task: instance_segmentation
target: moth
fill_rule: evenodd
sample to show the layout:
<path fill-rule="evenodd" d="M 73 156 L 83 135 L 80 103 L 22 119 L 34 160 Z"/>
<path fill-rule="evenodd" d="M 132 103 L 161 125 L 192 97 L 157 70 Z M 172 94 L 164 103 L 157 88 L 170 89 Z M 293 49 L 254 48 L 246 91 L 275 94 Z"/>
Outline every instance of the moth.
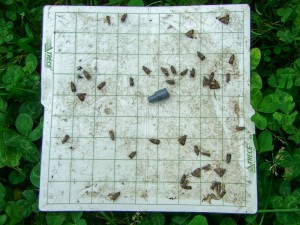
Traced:
<path fill-rule="evenodd" d="M 215 18 L 217 19 L 222 23 L 228 25 L 229 23 L 230 18 L 228 14 L 224 15 L 226 16 L 220 17 Z"/>
<path fill-rule="evenodd" d="M 200 52 L 198 51 L 197 50 L 197 54 L 201 61 L 205 60 L 206 57 Z"/>
<path fill-rule="evenodd" d="M 169 73 L 167 69 L 162 67 L 161 66 L 161 71 L 166 75 L 164 76 L 169 76 Z"/>
<path fill-rule="evenodd" d="M 212 72 L 209 76 L 209 78 L 208 78 L 204 76 L 203 80 L 203 84 L 204 88 L 205 86 L 209 86 L 210 89 L 219 89 L 220 87 L 219 83 L 214 78 L 214 72 Z"/>
<path fill-rule="evenodd" d="M 203 201 L 207 201 L 210 205 L 211 203 L 212 198 L 214 200 L 219 200 L 219 199 L 215 194 L 211 193 L 209 194 L 208 194 L 205 196 L 204 197 L 202 200 Z"/>
<path fill-rule="evenodd" d="M 135 151 L 133 152 L 132 152 L 128 155 L 131 160 L 134 156 L 135 156 L 137 152 Z"/>
<path fill-rule="evenodd" d="M 154 144 L 159 145 L 160 144 L 160 140 L 156 139 L 149 139 L 150 142 Z"/>
<path fill-rule="evenodd" d="M 204 76 L 203 79 L 203 87 L 209 86 L 210 84 L 210 82 L 208 78 Z"/>
<path fill-rule="evenodd" d="M 234 110 L 235 114 L 239 117 L 240 112 L 240 108 L 238 103 L 236 102 L 234 106 Z"/>
<path fill-rule="evenodd" d="M 222 186 L 221 187 L 221 182 L 217 182 L 216 187 L 215 185 L 215 189 L 218 196 L 221 192 Z"/>
<path fill-rule="evenodd" d="M 186 75 L 188 71 L 188 69 L 183 70 L 180 74 L 182 76 Z"/>
<path fill-rule="evenodd" d="M 193 188 L 191 186 L 187 185 L 182 185 L 182 188 L 187 190 L 191 190 Z"/>
<path fill-rule="evenodd" d="M 180 184 L 184 184 L 185 180 L 186 180 L 187 176 L 186 174 L 183 174 L 180 180 Z"/>
<path fill-rule="evenodd" d="M 221 177 L 225 174 L 226 169 L 225 169 L 218 167 L 213 170 Z"/>
<path fill-rule="evenodd" d="M 114 141 L 115 139 L 114 131 L 112 130 L 110 130 L 109 133 L 111 140 Z"/>
<path fill-rule="evenodd" d="M 70 138 L 70 136 L 66 134 L 62 141 L 62 144 L 66 143 Z"/>
<path fill-rule="evenodd" d="M 245 127 L 241 126 L 243 127 L 237 126 L 236 125 L 236 129 L 237 131 L 241 131 L 245 130 Z"/>
<path fill-rule="evenodd" d="M 190 38 L 194 38 L 194 30 L 192 29 L 185 33 L 186 36 Z"/>
<path fill-rule="evenodd" d="M 229 62 L 228 60 L 229 64 L 233 65 L 231 64 L 233 64 L 235 59 L 235 55 L 233 53 L 230 57 Z"/>
<path fill-rule="evenodd" d="M 71 90 L 72 92 L 76 92 L 76 90 L 77 90 L 75 85 L 74 82 L 71 82 L 70 84 Z"/>
<path fill-rule="evenodd" d="M 106 19 L 106 21 L 110 26 L 111 24 L 110 16 L 108 16 L 107 14 L 105 21 Z"/>
<path fill-rule="evenodd" d="M 228 165 L 231 161 L 231 154 L 227 153 L 226 158 L 226 162 Z"/>
<path fill-rule="evenodd" d="M 218 196 L 219 198 L 223 198 L 226 193 L 226 189 L 225 191 L 224 188 Z"/>
<path fill-rule="evenodd" d="M 210 204 L 211 204 L 211 199 L 210 194 L 208 194 L 204 196 L 202 200 L 203 201 L 201 202 L 206 201 Z"/>
<path fill-rule="evenodd" d="M 78 93 L 77 96 L 82 103 L 85 99 L 86 93 Z"/>
<path fill-rule="evenodd" d="M 211 191 L 212 189 L 213 191 L 218 184 L 218 182 L 217 181 L 213 181 L 210 187 Z"/>
<path fill-rule="evenodd" d="M 194 170 L 191 174 L 192 176 L 200 178 L 201 176 L 201 168 L 198 168 Z"/>
<path fill-rule="evenodd" d="M 210 156 L 212 155 L 208 152 L 203 152 L 201 151 L 200 153 L 205 156 L 211 157 Z"/>
<path fill-rule="evenodd" d="M 190 190 L 192 189 L 192 187 L 188 185 L 188 180 L 186 180 L 182 183 L 184 184 L 181 184 L 181 186 L 183 189 Z"/>
<path fill-rule="evenodd" d="M 115 192 L 111 193 L 107 196 L 109 196 L 111 200 L 115 201 L 120 195 L 120 192 Z"/>
<path fill-rule="evenodd" d="M 185 145 L 187 136 L 188 135 L 184 135 L 178 138 L 178 140 L 179 144 L 183 146 Z"/>
<path fill-rule="evenodd" d="M 83 70 L 83 73 L 87 80 L 90 80 L 91 79 L 91 75 L 85 70 Z"/>
<path fill-rule="evenodd" d="M 175 75 L 177 72 L 174 66 L 171 66 L 170 68 L 172 73 Z"/>
<path fill-rule="evenodd" d="M 230 79 L 230 73 L 227 73 L 226 76 L 226 83 L 229 83 Z"/>
<path fill-rule="evenodd" d="M 97 87 L 98 90 L 101 90 L 106 84 L 106 82 L 101 82 Z"/>
<path fill-rule="evenodd" d="M 166 80 L 166 84 L 167 83 L 171 85 L 174 85 L 175 84 L 175 80 L 173 79 L 169 79 L 171 80 Z"/>
<path fill-rule="evenodd" d="M 127 14 L 123 14 L 121 18 L 121 22 L 123 22 L 124 23 L 127 17 Z"/>
<path fill-rule="evenodd" d="M 195 75 L 195 69 L 193 67 L 192 70 L 190 72 L 190 77 L 193 77 L 194 79 Z"/>
<path fill-rule="evenodd" d="M 208 164 L 200 168 L 202 169 L 207 172 L 207 171 L 211 170 L 211 166 L 212 165 Z"/>
<path fill-rule="evenodd" d="M 214 78 L 214 72 L 213 72 L 209 75 L 209 79 L 208 79 L 210 83 L 213 82 Z"/>
<path fill-rule="evenodd" d="M 218 81 L 214 80 L 211 82 L 210 81 L 209 88 L 212 89 L 220 89 L 220 85 L 219 85 Z"/>
<path fill-rule="evenodd" d="M 210 194 L 210 198 L 214 200 L 219 200 L 219 199 L 215 194 L 211 193 Z"/>
<path fill-rule="evenodd" d="M 145 66 L 142 67 L 142 68 L 147 75 L 149 75 L 151 72 L 152 71 Z"/>
<path fill-rule="evenodd" d="M 134 80 L 131 76 L 129 80 L 130 86 L 134 86 Z"/>
<path fill-rule="evenodd" d="M 200 155 L 200 150 L 198 146 L 196 145 L 194 145 L 194 151 L 198 157 L 199 153 Z"/>

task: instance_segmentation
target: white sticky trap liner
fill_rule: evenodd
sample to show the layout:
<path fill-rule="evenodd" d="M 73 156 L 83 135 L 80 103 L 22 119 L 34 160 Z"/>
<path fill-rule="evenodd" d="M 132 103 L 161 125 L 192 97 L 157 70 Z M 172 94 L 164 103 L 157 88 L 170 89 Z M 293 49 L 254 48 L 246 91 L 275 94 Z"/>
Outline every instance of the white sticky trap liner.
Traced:
<path fill-rule="evenodd" d="M 198 212 L 255 213 L 257 209 L 256 172 L 256 161 L 252 138 L 255 128 L 250 118 L 253 113 L 250 103 L 250 13 L 248 5 L 220 5 L 214 6 L 160 7 L 94 7 L 72 6 L 48 6 L 44 7 L 42 71 L 42 102 L 45 108 L 44 132 L 43 139 L 39 207 L 45 211 L 175 211 Z M 171 97 L 159 102 L 149 103 L 147 97 L 166 87 Z M 198 168 L 202 168 L 200 178 L 190 174 Z M 187 135 L 184 146 L 179 143 L 178 138 Z M 213 72 L 215 76 L 204 86 L 204 76 L 208 79 Z M 168 69 L 169 77 L 165 76 L 160 67 Z M 155 144 L 148 139 L 158 139 L 161 143 Z M 147 75 L 142 66 L 147 67 L 151 72 Z M 190 72 L 194 67 L 196 76 L 191 77 Z M 179 75 L 184 69 L 189 69 L 186 75 Z M 176 69 L 176 74 L 171 73 L 171 65 Z M 205 60 L 201 60 L 197 52 L 205 56 Z M 174 80 L 174 84 L 168 84 L 165 80 Z M 102 88 L 97 88 L 101 82 L 106 82 Z M 209 164 L 211 168 L 206 171 L 204 167 Z M 195 144 L 199 149 L 200 153 L 195 152 Z M 184 173 L 186 178 L 180 182 Z M 77 95 L 81 93 L 81 101 Z M 130 84 L 131 77 L 134 84 Z M 109 131 L 113 131 L 113 138 Z M 72 89 L 71 82 L 75 85 Z"/>

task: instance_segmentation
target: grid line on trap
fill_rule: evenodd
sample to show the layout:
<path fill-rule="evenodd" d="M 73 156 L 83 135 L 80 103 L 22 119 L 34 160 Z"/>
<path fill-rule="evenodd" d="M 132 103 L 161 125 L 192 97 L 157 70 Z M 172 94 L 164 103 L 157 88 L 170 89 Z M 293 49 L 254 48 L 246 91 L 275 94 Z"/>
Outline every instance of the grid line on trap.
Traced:
<path fill-rule="evenodd" d="M 94 183 L 94 166 L 95 160 L 93 160 L 92 163 L 92 184 Z M 94 110 L 94 136 L 96 132 L 96 110 Z M 93 158 L 95 158 L 95 139 L 93 139 Z M 94 103 L 95 101 L 94 105 L 95 104 L 94 108 L 96 108 L 96 93 L 97 89 L 95 87 L 95 98 Z M 99 22 L 98 13 L 97 16 L 97 24 L 96 33 L 98 33 L 98 20 Z M 97 85 L 97 81 L 95 78 L 94 86 L 96 87 Z M 98 44 L 98 38 L 96 38 L 96 47 Z M 93 193 L 94 189 L 93 191 L 94 185 L 92 185 L 92 191 Z M 96 48 L 96 54 L 98 54 L 98 51 L 97 53 L 98 48 Z M 98 60 L 96 57 L 96 64 L 98 64 L 97 61 Z M 90 202 L 91 204 L 92 202 L 92 197 Z M 74 80 L 75 82 L 75 79 Z"/>
<path fill-rule="evenodd" d="M 224 99 L 224 88 L 222 88 L 222 105 L 223 107 L 224 102 L 223 97 Z M 224 157 L 224 147 L 222 144 L 222 160 Z M 222 27 L 222 51 L 223 49 L 223 25 Z M 222 67 L 221 71 L 223 75 L 224 61 L 222 61 L 222 66 L 221 69 Z M 224 79 L 221 79 L 221 85 L 222 87 L 224 86 L 223 83 Z M 222 143 L 224 140 L 223 135 L 224 137 L 224 132 L 222 132 Z M 224 127 L 224 121 L 222 118 L 222 127 Z M 221 163 L 222 164 L 222 168 L 224 168 L 223 165 L 224 161 L 223 163 L 223 159 Z M 224 110 L 222 110 L 222 117 L 223 119 L 223 114 Z M 221 178 L 223 184 L 223 175 Z M 224 203 L 223 200 L 222 203 Z M 223 55 L 223 52 L 222 53 Z"/>
<path fill-rule="evenodd" d="M 248 93 L 245 93 L 245 87 L 243 84 L 242 88 L 243 86 L 243 96 L 246 96 L 244 95 Z M 245 190 L 245 197 L 244 201 L 246 202 L 247 198 L 246 200 L 247 191 L 245 187 L 244 192 Z M 245 155 L 246 153 L 246 145 L 244 145 L 244 149 L 243 150 Z M 244 171 L 246 171 L 247 167 L 246 169 L 246 164 L 244 160 Z M 243 107 L 245 107 L 245 100 L 243 97 Z M 243 46 L 243 53 L 245 53 L 245 46 Z M 245 60 L 242 61 L 243 66 L 243 68 L 245 64 Z M 246 140 L 246 135 L 244 132 L 244 140 Z M 245 83 L 245 79 L 243 75 L 243 83 Z M 243 19 L 243 28 L 244 26 L 245 21 Z M 243 112 L 243 116 L 245 116 L 244 110 Z M 247 182 L 246 181 L 245 186 L 247 186 Z M 244 13 L 243 11 L 243 15 L 244 17 Z M 244 57 L 245 59 L 245 56 Z"/>
<path fill-rule="evenodd" d="M 159 31 L 158 40 L 159 38 L 158 45 L 158 49 L 160 49 L 160 36 L 161 38 L 160 33 L 160 22 L 161 18 L 159 14 L 158 18 L 159 20 Z M 158 115 L 157 118 L 157 122 L 159 128 L 159 107 L 160 107 L 158 104 L 157 111 Z M 155 200 L 157 205 L 158 201 L 158 195 L 156 195 L 156 199 Z M 159 90 L 159 80 L 156 81 L 158 81 L 157 84 L 157 90 Z M 156 192 L 158 192 L 158 184 L 156 184 Z M 158 138 L 158 130 L 160 129 L 157 129 L 156 138 Z M 156 170 L 158 173 L 158 163 L 157 166 Z M 159 64 L 157 64 L 158 70 L 159 72 Z M 156 146 L 156 151 L 158 151 L 158 146 Z M 160 55 L 158 55 L 158 60 L 160 57 Z M 158 178 L 157 181 L 158 183 Z M 159 63 L 159 60 L 158 61 Z M 157 155 L 158 157 L 158 154 Z"/>
<path fill-rule="evenodd" d="M 73 100 L 73 104 L 72 121 L 72 137 L 74 134 L 74 125 L 73 127 L 74 121 L 74 114 L 75 106 L 74 108 L 75 102 L 74 100 Z M 70 169 L 70 181 L 73 179 L 72 178 L 72 164 L 73 162 L 72 157 L 73 159 L 72 154 L 73 154 L 71 150 L 71 154 Z M 70 183 L 69 186 L 68 194 L 69 192 L 69 202 L 70 204 L 71 194 L 72 194 L 71 189 L 71 181 Z M 75 25 L 76 23 L 75 27 L 77 27 L 77 12 L 75 15 Z M 77 32 L 75 32 L 75 44 L 77 40 Z M 74 75 L 75 77 L 76 68 L 75 66 L 74 69 Z M 76 53 L 74 57 L 75 63 L 76 61 Z M 76 43 L 75 46 L 75 53 L 77 49 Z M 75 96 L 73 96 L 73 99 L 76 99 L 75 98 Z M 56 23 L 56 18 L 55 21 Z"/>
<path fill-rule="evenodd" d="M 199 101 L 200 113 L 202 109 L 202 103 L 201 98 L 199 98 Z M 199 79 L 199 80 L 200 94 L 202 90 L 201 80 L 203 79 Z M 202 52 L 202 48 L 200 39 L 199 40 L 199 51 Z M 202 67 L 201 69 L 201 64 L 199 64 L 198 69 L 200 72 L 200 77 L 202 73 L 201 71 Z M 199 115 L 199 123 L 201 124 L 201 112 Z M 202 164 L 200 158 L 199 163 L 199 168 L 201 168 Z M 201 185 L 201 180 L 199 180 L 200 189 L 201 191 L 201 189 L 202 183 Z M 200 21 L 202 21 L 202 14 L 200 14 L 199 17 L 200 17 Z M 201 206 L 201 198 L 199 198 L 199 203 Z M 200 139 L 201 137 L 201 125 L 200 126 Z M 200 25 L 199 30 L 203 30 L 201 28 L 201 22 Z"/>
<path fill-rule="evenodd" d="M 178 54 L 179 59 L 179 63 L 181 60 L 180 59 L 181 54 L 180 43 L 181 24 L 181 14 L 179 14 L 179 24 L 178 35 L 179 37 L 178 42 L 179 56 Z M 177 177 L 179 178 L 183 175 L 180 175 L 180 157 L 181 154 L 180 149 L 180 145 L 178 145 L 178 153 L 179 151 L 178 158 L 178 164 L 179 162 L 178 169 L 178 173 Z M 179 136 L 181 136 L 180 122 L 181 120 L 180 121 L 181 104 L 178 104 L 179 112 L 178 120 L 179 124 Z M 179 190 L 180 185 L 177 185 L 177 194 L 178 198 L 177 202 L 179 205 L 180 195 L 180 188 Z M 179 99 L 181 94 L 180 87 L 179 89 Z M 179 64 L 179 71 L 181 71 L 180 63 Z M 179 78 L 179 86 L 180 86 L 181 81 Z"/>
<path fill-rule="evenodd" d="M 118 58 L 119 50 L 119 40 L 118 35 L 119 37 L 119 32 L 117 34 L 117 62 L 116 60 L 117 66 L 117 78 L 119 75 L 119 70 L 118 72 L 119 68 L 119 56 Z M 113 161 L 114 167 L 114 171 L 113 169 L 114 173 L 113 171 L 114 181 L 115 181 L 116 173 L 116 169 L 115 171 L 116 166 L 116 162 L 115 160 Z M 114 124 L 115 122 L 115 127 L 114 131 L 117 135 L 117 120 L 115 117 Z M 116 156 L 116 152 L 117 146 L 116 148 L 116 143 L 115 141 L 114 152 L 114 159 Z M 116 100 L 117 102 L 118 93 L 118 89 L 116 85 Z M 118 19 L 117 24 L 117 30 L 119 31 L 119 25 L 120 23 Z M 114 183 L 113 188 L 115 189 L 112 191 L 116 192 L 115 182 Z M 115 107 L 116 111 L 116 115 L 117 113 L 117 108 L 118 110 L 117 103 Z"/>
<path fill-rule="evenodd" d="M 137 179 L 136 180 L 135 185 L 135 204 L 137 203 L 136 198 L 137 200 Z M 136 165 L 135 178 L 136 178 L 137 178 L 137 164 L 138 162 L 137 157 L 135 157 L 135 162 L 136 160 L 135 167 Z M 137 101 L 136 107 L 137 111 L 137 119 L 139 116 L 139 109 L 138 111 L 139 106 L 139 102 Z M 138 34 L 138 55 L 140 54 L 140 43 L 139 39 L 140 37 Z M 137 136 L 139 129 L 138 123 L 137 121 L 136 128 L 136 139 L 138 138 L 138 134 Z M 140 13 L 138 16 L 138 25 L 139 23 L 138 29 L 138 33 L 140 32 Z M 138 155 L 138 142 L 137 141 L 135 147 L 135 151 Z M 137 77 L 137 86 L 137 90 L 139 90 L 139 77 Z M 138 68 L 140 68 L 140 58 L 138 57 Z"/>

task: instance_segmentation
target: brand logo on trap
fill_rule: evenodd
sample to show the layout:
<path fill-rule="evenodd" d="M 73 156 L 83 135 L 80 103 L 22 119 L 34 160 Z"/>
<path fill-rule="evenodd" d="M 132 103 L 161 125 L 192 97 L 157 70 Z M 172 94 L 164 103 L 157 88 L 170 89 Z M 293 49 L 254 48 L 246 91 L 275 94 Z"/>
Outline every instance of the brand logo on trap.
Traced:
<path fill-rule="evenodd" d="M 49 38 L 47 38 L 44 48 L 45 55 L 44 60 L 45 58 L 44 65 L 45 67 L 50 69 L 51 71 L 52 69 L 52 60 L 53 62 L 52 57 L 53 55 L 51 50 L 53 49 L 52 45 L 51 44 L 51 39 Z"/>
<path fill-rule="evenodd" d="M 248 168 L 249 172 L 254 173 L 256 172 L 256 167 L 254 162 L 253 161 L 253 147 L 251 146 L 247 146 L 247 164 L 248 162 L 249 166 L 247 166 L 247 170 Z"/>

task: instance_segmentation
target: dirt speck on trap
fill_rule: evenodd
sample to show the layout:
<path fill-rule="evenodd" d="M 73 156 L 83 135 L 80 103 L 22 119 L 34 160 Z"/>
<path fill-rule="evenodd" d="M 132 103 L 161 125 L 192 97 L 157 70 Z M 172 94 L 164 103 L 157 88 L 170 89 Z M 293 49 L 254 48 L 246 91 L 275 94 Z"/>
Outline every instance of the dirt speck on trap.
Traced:
<path fill-rule="evenodd" d="M 104 113 L 105 111 L 105 114 L 109 115 L 113 114 L 113 112 L 111 108 L 105 108 Z"/>

